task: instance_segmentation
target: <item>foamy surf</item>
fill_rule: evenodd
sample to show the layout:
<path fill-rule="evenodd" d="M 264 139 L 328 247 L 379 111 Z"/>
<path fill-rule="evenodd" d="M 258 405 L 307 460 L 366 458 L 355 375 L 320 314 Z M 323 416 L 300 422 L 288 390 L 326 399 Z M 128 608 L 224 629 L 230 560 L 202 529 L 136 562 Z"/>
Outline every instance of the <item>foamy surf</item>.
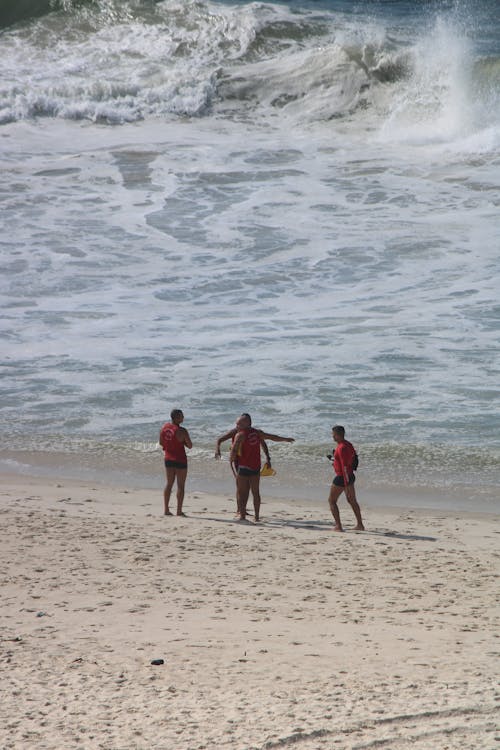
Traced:
<path fill-rule="evenodd" d="M 365 470 L 374 481 L 461 483 L 497 481 L 498 416 L 492 406 L 498 394 L 498 86 L 496 82 L 498 43 L 478 10 L 473 36 L 455 14 L 427 15 L 417 8 L 352 8 L 339 2 L 318 6 L 163 2 L 159 3 L 80 3 L 10 26 L 2 32 L 4 83 L 0 89 L 4 242 L 2 257 L 4 396 L 1 404 L 2 446 L 22 450 L 28 431 L 39 450 L 52 451 L 59 440 L 86 439 L 94 447 L 151 440 L 169 407 L 181 405 L 202 450 L 243 411 L 249 410 L 265 428 L 300 434 L 301 448 L 292 458 L 307 471 L 308 451 L 328 440 L 332 421 L 345 422 L 352 437 L 369 452 Z M 402 450 L 400 464 L 384 449 L 393 443 Z M 420 446 L 439 446 L 434 464 Z M 465 459 L 469 445 L 482 450 Z"/>

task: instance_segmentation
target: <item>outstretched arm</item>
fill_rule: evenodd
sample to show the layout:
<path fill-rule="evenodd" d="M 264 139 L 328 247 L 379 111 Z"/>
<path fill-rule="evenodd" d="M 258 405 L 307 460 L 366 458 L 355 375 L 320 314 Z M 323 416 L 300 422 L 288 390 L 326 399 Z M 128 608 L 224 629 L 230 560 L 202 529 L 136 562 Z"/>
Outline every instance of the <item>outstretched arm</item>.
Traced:
<path fill-rule="evenodd" d="M 285 437 L 261 431 L 263 430 L 258 430 L 261 440 L 271 440 L 275 442 L 286 442 L 291 443 L 295 441 L 295 438 Z"/>
<path fill-rule="evenodd" d="M 234 428 L 229 431 L 223 435 L 218 438 L 216 442 L 215 455 L 214 457 L 217 459 L 221 457 L 220 445 L 224 442 L 233 437 L 236 433 L 236 428 Z"/>

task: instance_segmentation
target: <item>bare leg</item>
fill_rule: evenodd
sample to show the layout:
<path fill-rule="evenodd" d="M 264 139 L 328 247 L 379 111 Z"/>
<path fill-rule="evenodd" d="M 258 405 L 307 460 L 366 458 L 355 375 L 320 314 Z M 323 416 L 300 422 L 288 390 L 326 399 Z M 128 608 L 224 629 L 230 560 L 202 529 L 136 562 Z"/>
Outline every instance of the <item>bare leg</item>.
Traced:
<path fill-rule="evenodd" d="M 260 490 L 260 474 L 249 477 L 249 483 L 253 498 L 254 510 L 254 518 L 257 523 L 260 519 L 260 507 L 261 503 Z"/>
<path fill-rule="evenodd" d="M 360 507 L 357 501 L 354 485 L 351 484 L 346 487 L 346 497 L 353 511 L 356 518 L 357 524 L 355 530 L 361 531 L 365 531 L 362 519 Z"/>
<path fill-rule="evenodd" d="M 177 487 L 177 515 L 179 516 L 184 515 L 182 511 L 185 491 L 185 486 L 187 474 L 187 469 L 176 469 Z"/>
<path fill-rule="evenodd" d="M 328 500 L 331 512 L 335 521 L 335 525 L 334 530 L 339 532 L 343 531 L 338 507 L 337 502 L 340 496 L 344 490 L 344 487 L 337 486 L 332 484 Z"/>
<path fill-rule="evenodd" d="M 249 477 L 237 475 L 236 480 L 237 495 L 238 513 L 240 519 L 245 521 L 246 517 L 246 511 L 248 499 L 250 488 Z"/>
<path fill-rule="evenodd" d="M 164 515 L 172 515 L 169 509 L 169 504 L 171 492 L 173 485 L 175 481 L 176 472 L 175 468 L 171 467 L 166 467 L 166 474 L 167 482 L 164 489 Z"/>

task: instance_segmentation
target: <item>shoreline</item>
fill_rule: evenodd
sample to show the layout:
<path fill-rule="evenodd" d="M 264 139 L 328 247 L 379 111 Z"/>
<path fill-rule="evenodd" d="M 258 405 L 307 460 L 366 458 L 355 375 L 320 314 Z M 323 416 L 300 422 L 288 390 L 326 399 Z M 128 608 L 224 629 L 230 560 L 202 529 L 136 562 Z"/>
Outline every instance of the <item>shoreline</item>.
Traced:
<path fill-rule="evenodd" d="M 135 455 L 114 453 L 110 455 L 67 454 L 59 452 L 8 451 L 3 449 L 0 453 L 0 474 L 21 478 L 60 479 L 77 482 L 97 482 L 103 486 L 119 486 L 127 484 L 132 491 L 150 490 L 161 494 L 165 481 L 162 456 L 159 451 Z M 396 508 L 429 511 L 456 511 L 497 515 L 500 511 L 498 487 L 457 484 L 453 486 L 416 486 L 409 483 L 372 481 L 367 469 L 361 468 L 355 479 L 359 504 L 372 508 Z M 261 478 L 261 498 L 292 503 L 307 503 L 326 506 L 332 474 L 327 462 L 315 465 L 298 466 L 280 457 L 272 463 L 278 474 L 271 478 Z M 213 494 L 234 494 L 234 481 L 227 458 L 220 461 L 198 456 L 189 460 L 189 470 L 185 492 L 199 492 Z"/>
<path fill-rule="evenodd" d="M 144 514 L 162 517 L 164 483 L 160 481 L 157 487 L 134 486 L 100 477 L 91 480 L 58 475 L 54 472 L 41 475 L 34 472 L 22 475 L 15 472 L 0 470 L 0 485 L 40 488 L 46 493 L 54 490 L 67 488 L 78 495 L 91 489 L 95 492 L 112 494 L 126 511 L 140 512 L 140 508 L 146 506 L 151 509 Z M 487 519 L 500 519 L 500 513 L 475 507 L 465 508 L 438 507 L 432 500 L 435 496 L 431 491 L 416 493 L 411 490 L 391 488 L 371 490 L 362 487 L 361 509 L 375 515 L 410 513 L 417 518 L 434 516 Z M 295 509 L 300 513 L 305 511 L 324 517 L 325 522 L 333 523 L 327 499 L 328 486 L 324 498 L 316 497 L 288 496 L 276 486 L 270 492 L 267 477 L 261 480 L 261 508 L 264 513 L 267 506 L 278 512 L 284 507 L 288 516 Z M 222 488 L 210 486 L 207 490 L 187 486 L 184 505 L 191 505 L 191 512 L 197 513 L 197 500 L 216 497 L 223 498 L 223 502 L 235 503 L 235 482 L 229 482 Z M 353 514 L 343 494 L 338 502 L 344 517 Z M 248 508 L 253 515 L 252 497 L 250 493 Z M 175 506 L 175 486 L 170 503 Z"/>
<path fill-rule="evenodd" d="M 267 750 L 293 745 L 303 750 L 355 750 L 382 745 L 401 750 L 409 746 L 432 750 L 446 742 L 447 750 L 490 750 L 498 737 L 495 713 L 497 693 L 498 607 L 496 600 L 499 518 L 482 514 L 365 507 L 366 532 L 353 532 L 354 518 L 345 502 L 340 507 L 346 533 L 334 534 L 328 506 L 266 498 L 260 524 L 234 522 L 234 494 L 186 493 L 186 518 L 161 516 L 161 498 L 155 490 L 1 474 L 0 500 L 4 537 L 0 557 L 3 574 L 2 639 L 5 696 L 0 707 L 0 744 L 7 750 L 36 746 L 43 749 L 140 750 L 194 749 Z"/>

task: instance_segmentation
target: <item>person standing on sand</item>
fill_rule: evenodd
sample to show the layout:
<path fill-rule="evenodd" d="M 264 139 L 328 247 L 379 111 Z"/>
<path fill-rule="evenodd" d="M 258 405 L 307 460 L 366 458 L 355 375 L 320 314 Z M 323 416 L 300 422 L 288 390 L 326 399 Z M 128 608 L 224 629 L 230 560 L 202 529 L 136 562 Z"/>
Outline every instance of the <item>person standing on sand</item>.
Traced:
<path fill-rule="evenodd" d="M 237 434 L 245 423 L 245 419 L 250 425 L 252 424 L 251 417 L 248 413 L 243 413 L 236 421 L 236 426 L 218 438 L 216 443 L 215 454 L 215 459 L 221 459 L 221 451 L 220 449 L 221 443 L 231 439 L 233 445 Z M 264 439 L 261 439 L 260 443 L 266 457 L 266 465 L 271 469 L 271 461 L 268 446 Z M 238 461 L 236 460 L 231 466 L 234 474 L 236 475 Z M 239 519 L 239 504 L 237 506 L 236 514 Z"/>
<path fill-rule="evenodd" d="M 239 520 L 245 521 L 247 504 L 250 491 L 252 492 L 254 507 L 254 518 L 257 523 L 260 518 L 260 509 L 261 499 L 260 495 L 261 445 L 263 440 L 271 440 L 277 442 L 294 442 L 294 438 L 283 437 L 262 431 L 251 426 L 251 420 L 248 414 L 244 414 L 237 420 L 237 431 L 234 437 L 230 455 L 230 461 L 236 465 L 236 489 Z"/>
<path fill-rule="evenodd" d="M 335 523 L 334 531 L 343 532 L 337 501 L 344 490 L 346 497 L 355 515 L 357 523 L 355 530 L 360 531 L 364 530 L 360 507 L 357 501 L 354 485 L 355 479 L 354 471 L 357 466 L 357 456 L 353 445 L 345 439 L 345 430 L 343 426 L 337 425 L 332 428 L 332 435 L 336 445 L 332 461 L 335 474 L 329 496 L 329 504 Z M 327 458 L 332 459 L 331 454 Z"/>
<path fill-rule="evenodd" d="M 187 429 L 180 425 L 185 420 L 181 409 L 173 409 L 170 416 L 172 420 L 164 424 L 160 431 L 159 442 L 164 451 L 164 461 L 167 481 L 164 490 L 164 515 L 172 515 L 169 509 L 170 496 L 174 483 L 177 482 L 177 516 L 184 516 L 183 509 L 183 504 L 187 471 L 187 458 L 185 448 L 192 449 L 192 443 Z"/>

